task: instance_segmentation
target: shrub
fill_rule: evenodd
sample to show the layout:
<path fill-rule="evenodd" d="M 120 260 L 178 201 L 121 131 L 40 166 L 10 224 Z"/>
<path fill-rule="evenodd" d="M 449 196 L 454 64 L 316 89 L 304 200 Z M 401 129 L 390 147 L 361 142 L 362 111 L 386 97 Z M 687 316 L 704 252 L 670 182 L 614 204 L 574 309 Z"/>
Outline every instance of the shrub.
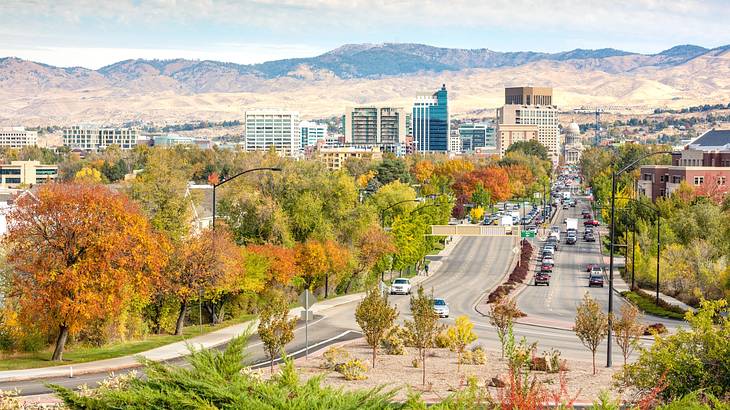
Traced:
<path fill-rule="evenodd" d="M 421 360 L 418 358 L 413 358 L 411 363 L 414 368 L 420 368 L 421 366 Z"/>
<path fill-rule="evenodd" d="M 40 351 L 46 347 L 47 343 L 46 339 L 43 334 L 37 331 L 35 331 L 22 335 L 19 342 L 19 348 L 24 352 L 34 353 Z"/>
<path fill-rule="evenodd" d="M 482 346 L 478 345 L 469 350 L 466 350 L 462 355 L 460 362 L 460 364 L 473 365 L 481 365 L 486 364 L 487 358 L 486 353 Z"/>
<path fill-rule="evenodd" d="M 381 347 L 385 350 L 385 354 L 390 355 L 405 355 L 405 347 L 403 339 L 398 336 L 397 332 L 392 332 L 387 335 L 381 341 Z"/>
<path fill-rule="evenodd" d="M 341 363 L 335 366 L 335 370 L 339 373 L 342 374 L 345 380 L 351 381 L 356 380 L 364 380 L 368 378 L 365 374 L 367 371 L 367 367 L 358 359 L 351 359 L 344 363 Z"/>
<path fill-rule="evenodd" d="M 450 345 L 450 341 L 446 330 L 443 330 L 435 337 L 434 344 L 436 348 L 448 348 Z"/>
<path fill-rule="evenodd" d="M 668 331 L 665 325 L 661 323 L 653 323 L 655 324 L 648 325 L 644 330 L 643 334 L 645 335 L 664 334 L 668 332 Z"/>
<path fill-rule="evenodd" d="M 528 344 L 526 339 L 522 337 L 519 343 L 515 345 L 513 340 L 507 344 L 506 352 L 510 369 L 517 370 L 527 367 L 537 347 L 537 343 Z"/>
<path fill-rule="evenodd" d="M 567 362 L 560 359 L 561 353 L 558 349 L 552 349 L 543 353 L 544 357 L 546 358 L 548 373 L 557 373 L 560 371 L 567 371 Z"/>
<path fill-rule="evenodd" d="M 331 370 L 336 370 L 337 366 L 352 360 L 351 356 L 344 348 L 338 347 L 329 347 L 323 354 L 324 361 L 322 365 L 323 368 Z"/>

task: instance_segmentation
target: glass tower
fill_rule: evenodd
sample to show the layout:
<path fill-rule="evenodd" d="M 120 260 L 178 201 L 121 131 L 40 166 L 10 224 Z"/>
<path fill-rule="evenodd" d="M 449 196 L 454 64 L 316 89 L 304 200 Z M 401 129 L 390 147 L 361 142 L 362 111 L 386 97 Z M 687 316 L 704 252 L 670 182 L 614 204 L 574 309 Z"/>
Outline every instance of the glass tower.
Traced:
<path fill-rule="evenodd" d="M 413 107 L 412 124 L 413 136 L 416 143 L 416 149 L 420 152 L 446 152 L 448 149 L 448 140 L 450 133 L 450 118 L 448 108 L 448 98 L 445 83 L 438 91 L 431 95 L 422 95 L 417 97 Z"/>

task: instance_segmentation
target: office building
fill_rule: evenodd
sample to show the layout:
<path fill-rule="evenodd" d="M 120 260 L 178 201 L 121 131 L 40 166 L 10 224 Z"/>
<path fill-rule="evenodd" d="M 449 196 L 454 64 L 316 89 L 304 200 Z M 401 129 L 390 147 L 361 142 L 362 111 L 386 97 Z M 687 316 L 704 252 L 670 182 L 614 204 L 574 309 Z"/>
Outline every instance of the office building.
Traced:
<path fill-rule="evenodd" d="M 537 125 L 509 124 L 498 124 L 496 132 L 497 149 L 496 150 L 499 154 L 500 158 L 504 156 L 508 148 L 514 143 L 521 141 L 537 140 L 539 131 Z"/>
<path fill-rule="evenodd" d="M 450 116 L 448 108 L 448 96 L 445 84 L 439 90 L 432 94 L 421 94 L 416 97 L 413 108 L 412 117 L 412 130 L 417 152 L 445 152 L 449 150 L 449 140 L 451 135 L 450 120 Z"/>
<path fill-rule="evenodd" d="M 29 131 L 22 127 L 0 127 L 0 147 L 19 148 L 26 146 L 36 146 L 38 141 L 38 136 L 36 131 Z"/>
<path fill-rule="evenodd" d="M 54 165 L 44 165 L 37 161 L 11 161 L 11 164 L 0 164 L 0 188 L 17 188 L 22 185 L 29 187 L 36 184 L 45 182 L 56 179 L 58 175 L 58 166 Z"/>
<path fill-rule="evenodd" d="M 343 119 L 345 134 L 344 144 L 362 146 L 393 147 L 404 144 L 406 136 L 406 115 L 403 108 L 398 107 L 359 106 L 361 107 L 348 107 Z"/>
<path fill-rule="evenodd" d="M 536 125 L 538 129 L 537 140 L 545 146 L 553 162 L 557 163 L 560 153 L 558 118 L 558 108 L 552 104 L 552 89 L 541 87 L 515 87 L 505 89 L 505 105 L 497 110 L 497 130 L 503 125 Z M 504 141 L 501 145 L 505 145 Z"/>
<path fill-rule="evenodd" d="M 321 140 L 326 141 L 327 139 L 327 125 L 308 121 L 302 121 L 299 125 L 302 149 L 303 148 L 317 145 L 317 141 Z"/>
<path fill-rule="evenodd" d="M 668 197 L 678 188 L 683 181 L 693 187 L 698 194 L 707 196 L 717 201 L 721 200 L 730 190 L 730 129 L 713 129 L 703 134 L 680 151 L 672 152 L 672 165 L 645 165 L 640 167 L 640 178 L 637 182 L 639 193 L 648 197 L 654 201 L 659 197 Z"/>
<path fill-rule="evenodd" d="M 75 150 L 92 151 L 105 149 L 114 144 L 124 150 L 128 150 L 134 148 L 138 143 L 139 134 L 137 128 L 106 128 L 93 125 L 81 125 L 63 129 L 63 145 Z"/>
<path fill-rule="evenodd" d="M 339 147 L 337 148 L 322 148 L 315 154 L 317 160 L 326 165 L 328 169 L 333 171 L 341 169 L 348 159 L 364 159 L 372 161 L 381 160 L 382 158 L 382 152 L 376 147 Z"/>
<path fill-rule="evenodd" d="M 476 148 L 496 148 L 496 138 L 495 129 L 493 125 L 489 123 L 464 123 L 459 125 L 458 129 L 461 148 L 464 153 L 469 153 L 474 152 Z"/>
<path fill-rule="evenodd" d="M 168 134 L 164 135 L 157 135 L 152 138 L 152 146 L 171 147 L 179 145 L 190 146 L 196 146 L 203 149 L 212 148 L 212 141 L 205 138 L 197 138 L 186 136 L 181 136 L 177 134 Z"/>
<path fill-rule="evenodd" d="M 300 156 L 301 150 L 301 140 L 299 132 L 299 113 L 294 111 L 274 110 L 254 110 L 245 112 L 245 146 L 247 151 L 264 151 L 273 147 L 279 155 L 292 157 L 296 157 Z"/>

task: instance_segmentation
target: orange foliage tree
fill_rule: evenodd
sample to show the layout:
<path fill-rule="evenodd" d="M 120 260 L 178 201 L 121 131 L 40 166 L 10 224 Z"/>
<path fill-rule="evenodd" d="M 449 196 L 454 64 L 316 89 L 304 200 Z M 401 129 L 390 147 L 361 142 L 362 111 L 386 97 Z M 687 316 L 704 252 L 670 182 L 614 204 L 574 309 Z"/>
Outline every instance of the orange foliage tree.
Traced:
<path fill-rule="evenodd" d="M 458 178 L 452 187 L 458 196 L 463 196 L 470 199 L 476 188 L 477 184 L 481 183 L 485 190 L 490 193 L 490 198 L 494 201 L 503 201 L 510 198 L 511 194 L 509 177 L 505 169 L 498 167 L 483 167 L 467 173 Z"/>
<path fill-rule="evenodd" d="M 361 237 L 358 242 L 358 254 L 357 254 L 358 268 L 355 273 L 360 274 L 372 270 L 381 259 L 390 254 L 396 253 L 397 249 L 392 236 L 386 232 L 380 227 L 376 225 L 368 229 Z"/>
<path fill-rule="evenodd" d="M 262 245 L 250 245 L 246 247 L 246 251 L 263 257 L 267 260 L 266 273 L 266 279 L 267 283 L 266 287 L 270 287 L 275 285 L 284 286 L 289 285 L 292 279 L 297 272 L 296 253 L 294 249 L 284 247 L 270 244 Z"/>
<path fill-rule="evenodd" d="M 342 275 L 346 272 L 350 264 L 351 255 L 348 249 L 339 245 L 332 240 L 322 241 L 311 239 L 303 243 L 298 244 L 295 250 L 297 263 L 299 272 L 298 276 L 302 284 L 302 287 L 306 289 L 315 290 L 323 286 L 325 297 L 328 297 L 331 278 L 336 283 L 342 279 Z"/>
<path fill-rule="evenodd" d="M 62 355 L 69 333 L 75 333 L 91 322 L 120 313 L 132 298 L 145 298 L 149 291 L 150 279 L 156 275 L 165 263 L 167 251 L 138 208 L 125 196 L 95 184 L 49 184 L 42 185 L 35 196 L 30 194 L 20 197 L 8 216 L 8 233 L 5 240 L 8 250 L 8 261 L 12 266 L 10 296 L 17 297 L 21 318 L 30 325 L 40 325 L 57 334 L 52 360 L 62 360 Z"/>

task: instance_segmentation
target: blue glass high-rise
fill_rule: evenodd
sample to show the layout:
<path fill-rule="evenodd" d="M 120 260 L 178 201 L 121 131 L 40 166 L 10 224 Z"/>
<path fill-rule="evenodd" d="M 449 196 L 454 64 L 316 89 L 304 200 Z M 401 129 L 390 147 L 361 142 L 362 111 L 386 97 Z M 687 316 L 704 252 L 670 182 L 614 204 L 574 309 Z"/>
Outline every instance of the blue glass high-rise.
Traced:
<path fill-rule="evenodd" d="M 448 149 L 448 142 L 450 130 L 450 118 L 448 108 L 448 96 L 445 84 L 436 92 L 430 96 L 422 96 L 417 99 L 413 108 L 412 124 L 414 139 L 416 143 L 416 149 L 420 152 L 446 152 Z"/>

